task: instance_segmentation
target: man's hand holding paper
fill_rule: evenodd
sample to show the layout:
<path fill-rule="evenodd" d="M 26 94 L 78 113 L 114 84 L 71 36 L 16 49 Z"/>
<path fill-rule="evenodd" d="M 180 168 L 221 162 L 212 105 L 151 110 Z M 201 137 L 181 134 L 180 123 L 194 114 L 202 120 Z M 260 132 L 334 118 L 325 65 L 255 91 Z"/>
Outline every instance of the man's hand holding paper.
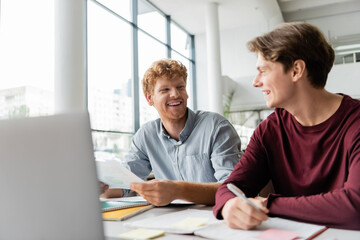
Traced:
<path fill-rule="evenodd" d="M 144 182 L 143 180 L 138 177 L 126 168 L 116 161 L 97 161 L 97 166 L 98 176 L 99 180 L 105 184 L 106 184 L 111 188 L 130 189 L 130 183 L 133 182 Z"/>
<path fill-rule="evenodd" d="M 120 162 L 114 161 L 108 161 L 104 162 L 100 161 L 97 161 L 97 166 L 98 178 L 100 182 L 100 190 L 102 198 L 112 198 L 123 197 L 124 195 L 123 189 L 130 189 L 130 182 L 145 182 L 138 177 L 119 163 Z"/>
<path fill-rule="evenodd" d="M 143 183 L 135 183 L 135 182 L 130 185 L 131 190 L 135 191 L 139 194 L 145 199 L 149 202 L 156 206 L 164 206 L 170 204 L 173 200 L 177 199 L 176 192 L 176 183 L 173 181 L 161 179 L 156 179 Z"/>

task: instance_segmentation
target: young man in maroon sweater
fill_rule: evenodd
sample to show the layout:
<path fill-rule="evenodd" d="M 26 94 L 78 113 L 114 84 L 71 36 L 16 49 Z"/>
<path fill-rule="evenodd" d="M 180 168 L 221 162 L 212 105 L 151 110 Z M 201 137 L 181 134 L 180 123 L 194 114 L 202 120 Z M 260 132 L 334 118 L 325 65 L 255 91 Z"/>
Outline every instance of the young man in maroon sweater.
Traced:
<path fill-rule="evenodd" d="M 334 52 L 321 32 L 315 27 L 306 23 L 286 23 L 271 32 L 256 38 L 248 43 L 248 49 L 258 55 L 257 68 L 258 72 L 252 84 L 263 92 L 268 108 L 275 108 L 274 112 L 257 127 L 244 154 L 230 176 L 219 188 L 216 194 L 216 204 L 213 210 L 218 219 L 224 219 L 231 228 L 248 229 L 255 227 L 270 216 L 275 216 L 337 228 L 360 229 L 360 101 L 343 94 L 330 93 L 324 89 L 328 74 L 334 63 Z M 239 187 L 260 210 L 254 208 L 237 197 L 227 189 L 227 183 L 232 183 Z M 272 180 L 275 192 L 266 198 L 256 197 L 269 180 Z"/>

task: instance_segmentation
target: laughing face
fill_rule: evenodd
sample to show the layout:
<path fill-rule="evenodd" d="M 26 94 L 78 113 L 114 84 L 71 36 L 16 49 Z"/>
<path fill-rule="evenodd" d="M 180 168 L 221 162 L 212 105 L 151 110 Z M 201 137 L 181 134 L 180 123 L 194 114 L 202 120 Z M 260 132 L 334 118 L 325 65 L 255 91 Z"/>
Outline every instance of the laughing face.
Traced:
<path fill-rule="evenodd" d="M 158 112 L 162 121 L 171 121 L 184 120 L 186 117 L 186 112 L 188 95 L 186 91 L 186 84 L 183 78 L 181 77 L 170 80 L 165 78 L 158 78 L 154 87 L 153 93 L 146 93 L 145 95 L 147 100 L 149 104 L 154 106 Z"/>
<path fill-rule="evenodd" d="M 295 88 L 292 76 L 292 70 L 285 72 L 282 64 L 278 62 L 272 62 L 267 60 L 260 54 L 258 54 L 258 60 L 256 65 L 258 72 L 253 82 L 253 86 L 260 88 L 263 94 L 266 101 L 267 107 L 271 108 L 275 107 L 282 108 L 286 108 L 286 106 L 292 102 L 291 100 L 295 94 Z"/>

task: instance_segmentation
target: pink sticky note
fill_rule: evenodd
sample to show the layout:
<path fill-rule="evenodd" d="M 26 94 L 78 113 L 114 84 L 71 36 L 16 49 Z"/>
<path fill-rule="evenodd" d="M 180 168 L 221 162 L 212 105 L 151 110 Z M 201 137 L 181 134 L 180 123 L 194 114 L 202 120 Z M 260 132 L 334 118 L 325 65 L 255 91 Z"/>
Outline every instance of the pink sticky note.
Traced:
<path fill-rule="evenodd" d="M 266 230 L 256 237 L 259 239 L 268 240 L 291 240 L 297 237 L 297 234 L 293 232 L 289 231 L 282 230 L 276 229 L 270 229 Z"/>

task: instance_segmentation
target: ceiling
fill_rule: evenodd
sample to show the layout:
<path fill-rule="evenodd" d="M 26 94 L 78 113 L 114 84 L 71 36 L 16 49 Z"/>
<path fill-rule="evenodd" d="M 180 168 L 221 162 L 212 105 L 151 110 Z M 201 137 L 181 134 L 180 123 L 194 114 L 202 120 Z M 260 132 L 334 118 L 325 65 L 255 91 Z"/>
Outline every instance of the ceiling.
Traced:
<path fill-rule="evenodd" d="M 257 0 L 149 0 L 165 13 L 171 16 L 171 18 L 189 32 L 195 35 L 205 33 L 205 16 L 207 4 L 214 2 L 219 3 L 219 26 L 221 30 L 241 27 L 241 25 L 249 24 L 249 19 L 253 19 L 250 21 L 263 21 L 265 20 Z"/>
<path fill-rule="evenodd" d="M 243 25 L 253 24 L 259 21 L 266 21 L 266 12 L 271 8 L 280 8 L 283 18 L 286 22 L 291 21 L 306 21 L 312 19 L 328 17 L 360 11 L 360 0 L 148 0 L 167 14 L 171 16 L 173 20 L 177 22 L 192 34 L 200 34 L 205 32 L 205 19 L 206 5 L 212 2 L 219 3 L 219 25 L 221 30 L 241 27 Z"/>
<path fill-rule="evenodd" d="M 321 18 L 356 12 L 360 11 L 360 0 L 277 0 L 282 12 L 285 21 L 289 22 L 292 21 L 305 21 L 313 19 Z"/>

